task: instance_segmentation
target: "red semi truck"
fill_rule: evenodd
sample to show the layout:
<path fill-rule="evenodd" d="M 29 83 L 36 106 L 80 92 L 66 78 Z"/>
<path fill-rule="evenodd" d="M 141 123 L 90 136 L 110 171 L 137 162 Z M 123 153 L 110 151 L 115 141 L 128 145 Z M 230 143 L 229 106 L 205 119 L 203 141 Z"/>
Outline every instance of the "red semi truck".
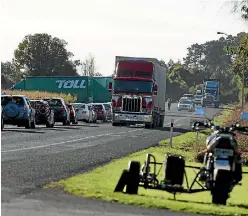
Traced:
<path fill-rule="evenodd" d="M 144 124 L 146 128 L 163 127 L 164 122 L 166 90 L 166 68 L 161 62 L 153 58 L 148 58 L 128 57 L 116 56 L 115 65 L 115 74 L 113 80 L 113 82 L 109 83 L 109 89 L 112 93 L 112 106 L 113 110 L 112 115 L 112 125 L 115 126 L 121 125 Z"/>

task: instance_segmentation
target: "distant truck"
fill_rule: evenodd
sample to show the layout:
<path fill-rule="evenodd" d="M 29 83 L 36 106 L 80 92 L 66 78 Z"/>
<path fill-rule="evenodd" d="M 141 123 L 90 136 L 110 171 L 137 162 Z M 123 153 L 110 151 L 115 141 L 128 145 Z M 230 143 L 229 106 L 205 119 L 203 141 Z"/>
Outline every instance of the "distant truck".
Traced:
<path fill-rule="evenodd" d="M 88 103 L 92 102 L 96 103 L 111 102 L 111 94 L 108 90 L 108 86 L 109 82 L 112 82 L 112 77 L 101 77 L 79 76 L 27 76 L 27 77 L 14 85 L 11 89 L 20 90 L 31 90 L 44 91 L 56 93 L 63 93 L 67 94 L 69 93 L 73 95 L 77 95 L 77 102 Z"/>
<path fill-rule="evenodd" d="M 203 83 L 203 91 L 202 89 L 203 94 L 202 103 L 202 107 L 210 106 L 213 107 L 218 108 L 220 104 L 220 99 L 219 101 L 220 95 L 220 80 L 218 79 L 205 79 Z"/>
<path fill-rule="evenodd" d="M 166 69 L 157 59 L 151 58 L 125 57 L 116 56 L 115 63 L 115 75 L 112 83 L 109 84 L 109 89 L 112 93 L 112 125 L 114 126 L 130 124 L 145 124 L 146 129 L 147 128 L 163 127 L 165 113 L 166 83 Z"/>

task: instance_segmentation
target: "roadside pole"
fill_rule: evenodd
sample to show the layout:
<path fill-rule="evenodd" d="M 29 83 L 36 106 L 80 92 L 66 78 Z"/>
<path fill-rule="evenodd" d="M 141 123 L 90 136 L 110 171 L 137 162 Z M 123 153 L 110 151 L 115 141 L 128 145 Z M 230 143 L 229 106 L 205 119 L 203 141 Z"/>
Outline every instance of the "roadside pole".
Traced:
<path fill-rule="evenodd" d="M 171 119 L 170 133 L 170 146 L 172 149 L 172 145 L 173 131 L 174 123 L 174 119 Z"/>
<path fill-rule="evenodd" d="M 195 147 L 199 146 L 198 145 L 199 139 L 199 123 L 197 123 L 196 126 L 195 131 L 196 129 L 196 143 Z"/>

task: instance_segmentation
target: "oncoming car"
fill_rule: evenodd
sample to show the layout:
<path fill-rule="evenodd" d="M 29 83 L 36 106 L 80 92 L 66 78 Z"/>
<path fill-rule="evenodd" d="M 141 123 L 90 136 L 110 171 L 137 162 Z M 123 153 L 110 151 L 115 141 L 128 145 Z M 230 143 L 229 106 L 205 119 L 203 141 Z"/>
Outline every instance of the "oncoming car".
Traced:
<path fill-rule="evenodd" d="M 194 109 L 194 105 L 192 101 L 190 100 L 181 100 L 180 102 L 179 100 L 178 107 L 178 111 L 184 110 L 189 111 L 191 111 L 191 113 Z"/>

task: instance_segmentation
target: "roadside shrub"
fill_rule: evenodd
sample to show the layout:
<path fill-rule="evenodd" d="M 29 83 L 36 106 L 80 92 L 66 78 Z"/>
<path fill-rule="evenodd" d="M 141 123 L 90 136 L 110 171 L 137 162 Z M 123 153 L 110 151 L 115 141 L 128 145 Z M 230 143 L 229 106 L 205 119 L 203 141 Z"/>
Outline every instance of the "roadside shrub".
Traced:
<path fill-rule="evenodd" d="M 31 91 L 13 90 L 0 90 L 2 91 L 6 91 L 8 94 L 13 95 L 25 95 L 30 99 L 40 99 L 48 97 L 59 97 L 64 98 L 65 102 L 70 103 L 75 102 L 77 99 L 77 97 L 73 95 L 69 94 L 55 93 L 39 91 Z"/>

